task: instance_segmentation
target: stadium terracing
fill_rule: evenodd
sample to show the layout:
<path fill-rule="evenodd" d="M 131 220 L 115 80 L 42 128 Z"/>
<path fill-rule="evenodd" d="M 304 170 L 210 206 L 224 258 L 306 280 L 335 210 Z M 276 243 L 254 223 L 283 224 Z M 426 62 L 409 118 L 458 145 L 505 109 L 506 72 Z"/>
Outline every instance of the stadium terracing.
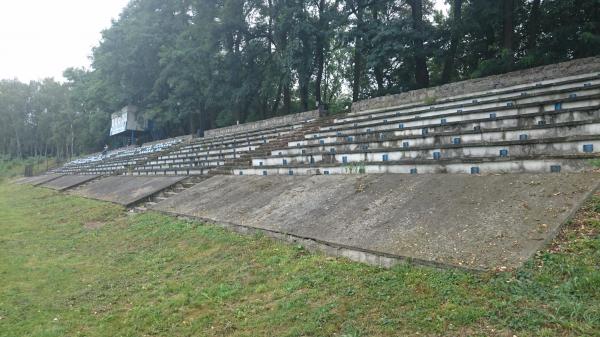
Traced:
<path fill-rule="evenodd" d="M 600 56 L 356 102 L 349 113 L 322 117 L 318 110 L 208 131 L 204 137 L 179 137 L 80 158 L 44 175 L 19 181 L 122 204 L 143 211 L 150 209 L 219 224 L 244 233 L 258 231 L 328 253 L 378 265 L 389 266 L 407 259 L 427 264 L 462 267 L 476 270 L 494 268 L 500 265 L 516 267 L 554 237 L 559 228 L 594 190 L 600 180 L 594 170 L 600 155 Z"/>

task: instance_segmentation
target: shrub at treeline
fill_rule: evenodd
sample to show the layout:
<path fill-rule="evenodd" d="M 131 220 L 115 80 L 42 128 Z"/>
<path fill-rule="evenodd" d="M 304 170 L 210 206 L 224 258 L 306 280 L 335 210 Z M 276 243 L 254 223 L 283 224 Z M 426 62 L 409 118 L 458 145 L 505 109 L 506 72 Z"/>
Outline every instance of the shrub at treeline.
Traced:
<path fill-rule="evenodd" d="M 433 1 L 426 0 L 132 0 L 109 29 L 104 31 L 102 40 L 94 50 L 91 70 L 66 69 L 64 85 L 50 80 L 25 84 L 11 80 L 0 81 L 0 152 L 15 157 L 42 155 L 64 157 L 97 150 L 107 141 L 111 113 L 128 104 L 138 105 L 155 126 L 154 137 L 168 137 L 227 125 L 312 109 L 321 103 L 334 112 L 346 108 L 352 101 L 529 67 L 600 54 L 600 7 L 597 0 L 448 0 L 450 12 L 446 15 L 433 10 Z"/>

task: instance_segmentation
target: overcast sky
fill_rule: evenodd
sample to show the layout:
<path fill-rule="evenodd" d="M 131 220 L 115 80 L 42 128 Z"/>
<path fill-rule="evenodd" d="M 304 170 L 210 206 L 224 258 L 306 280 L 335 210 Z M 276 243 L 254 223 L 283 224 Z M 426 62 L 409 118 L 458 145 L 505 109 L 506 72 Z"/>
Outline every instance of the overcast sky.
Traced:
<path fill-rule="evenodd" d="M 97 45 L 101 37 L 100 31 L 111 26 L 111 19 L 116 19 L 129 0 L 0 0 L 0 79 L 17 78 L 22 81 L 41 79 L 47 77 L 62 79 L 62 71 L 69 67 L 89 66 L 89 58 L 92 48 Z"/>
<path fill-rule="evenodd" d="M 92 48 L 97 45 L 101 37 L 101 31 L 109 27 L 112 19 L 116 19 L 121 11 L 127 4 L 129 0 L 0 0 L 0 79 L 18 79 L 25 82 L 51 77 L 62 81 L 62 71 L 69 67 L 89 67 L 89 58 Z M 438 8 L 443 8 L 445 0 L 436 0 Z"/>

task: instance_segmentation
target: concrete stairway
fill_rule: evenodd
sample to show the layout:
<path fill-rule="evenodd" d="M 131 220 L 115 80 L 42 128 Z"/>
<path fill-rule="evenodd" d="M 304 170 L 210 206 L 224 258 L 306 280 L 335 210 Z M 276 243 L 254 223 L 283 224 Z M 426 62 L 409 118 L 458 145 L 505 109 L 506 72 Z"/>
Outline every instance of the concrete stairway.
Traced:
<path fill-rule="evenodd" d="M 272 152 L 285 147 L 291 142 L 302 141 L 307 133 L 317 132 L 322 126 L 327 125 L 333 121 L 334 117 L 323 117 L 305 124 L 301 127 L 285 135 L 279 137 L 266 143 L 261 145 L 254 150 L 249 152 L 238 158 L 231 161 L 227 162 L 221 167 L 211 170 L 211 173 L 216 174 L 230 175 L 233 174 L 241 169 L 250 168 L 252 164 L 252 158 L 270 155 Z"/>
<path fill-rule="evenodd" d="M 89 185 L 96 182 L 98 179 L 102 179 L 104 177 L 98 177 L 98 178 L 88 181 L 82 184 L 80 184 L 73 188 L 69 189 L 69 193 L 75 193 L 80 190 L 83 190 Z"/>
<path fill-rule="evenodd" d="M 131 207 L 130 210 L 134 212 L 143 212 L 147 211 L 150 207 L 162 201 L 175 196 L 184 191 L 207 179 L 213 175 L 209 175 L 199 176 L 192 176 L 184 180 L 169 188 L 162 191 L 157 194 L 150 197 Z"/>

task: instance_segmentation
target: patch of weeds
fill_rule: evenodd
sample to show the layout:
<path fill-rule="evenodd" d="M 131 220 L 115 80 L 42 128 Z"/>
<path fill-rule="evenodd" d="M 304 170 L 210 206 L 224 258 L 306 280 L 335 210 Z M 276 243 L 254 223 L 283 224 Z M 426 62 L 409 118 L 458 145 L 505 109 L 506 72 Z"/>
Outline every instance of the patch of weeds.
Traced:
<path fill-rule="evenodd" d="M 424 104 L 429 105 L 435 104 L 437 100 L 437 97 L 433 96 L 428 96 L 423 100 Z"/>
<path fill-rule="evenodd" d="M 360 162 L 354 163 L 356 162 L 352 162 L 343 165 L 344 171 L 348 174 L 365 174 L 366 172 L 366 166 L 365 162 Z"/>
<path fill-rule="evenodd" d="M 341 336 L 344 337 L 359 337 L 363 336 L 362 330 L 352 324 L 344 324 L 343 331 Z"/>
<path fill-rule="evenodd" d="M 594 212 L 599 213 L 600 213 L 600 196 L 595 195 L 595 196 L 592 197 L 591 200 L 592 207 Z"/>
<path fill-rule="evenodd" d="M 588 161 L 588 162 L 591 166 L 596 168 L 600 168 L 600 159 L 591 159 L 589 160 Z"/>

